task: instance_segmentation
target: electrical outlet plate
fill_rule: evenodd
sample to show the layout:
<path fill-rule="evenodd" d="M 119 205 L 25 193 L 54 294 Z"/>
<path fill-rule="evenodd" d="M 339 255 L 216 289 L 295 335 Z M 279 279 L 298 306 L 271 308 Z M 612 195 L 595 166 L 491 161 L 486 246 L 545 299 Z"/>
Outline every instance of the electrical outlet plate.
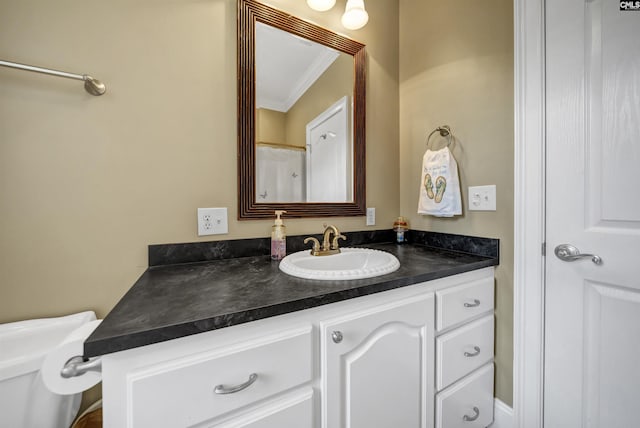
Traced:
<path fill-rule="evenodd" d="M 367 226 L 371 226 L 375 225 L 375 208 L 373 207 L 368 207 L 366 211 L 366 224 Z"/>
<path fill-rule="evenodd" d="M 197 211 L 198 235 L 200 236 L 222 234 L 228 234 L 228 226 L 227 207 L 223 208 L 198 208 Z"/>
<path fill-rule="evenodd" d="M 496 211 L 496 185 L 488 185 L 484 186 L 479 186 L 469 187 L 468 190 L 469 210 L 486 211 Z"/>

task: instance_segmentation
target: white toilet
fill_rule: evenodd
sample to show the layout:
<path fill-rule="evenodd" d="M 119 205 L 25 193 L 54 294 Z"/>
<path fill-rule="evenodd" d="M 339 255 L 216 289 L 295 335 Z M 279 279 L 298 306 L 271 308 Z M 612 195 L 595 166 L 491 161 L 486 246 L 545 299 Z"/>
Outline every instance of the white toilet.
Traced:
<path fill-rule="evenodd" d="M 25 428 L 68 428 L 77 414 L 81 399 L 81 394 L 65 395 L 57 395 L 46 388 L 40 376 L 40 368 L 47 353 L 61 342 L 69 333 L 86 323 L 95 319 L 95 314 L 90 311 L 57 318 L 37 319 L 4 324 L 0 324 L 0 427 Z"/>

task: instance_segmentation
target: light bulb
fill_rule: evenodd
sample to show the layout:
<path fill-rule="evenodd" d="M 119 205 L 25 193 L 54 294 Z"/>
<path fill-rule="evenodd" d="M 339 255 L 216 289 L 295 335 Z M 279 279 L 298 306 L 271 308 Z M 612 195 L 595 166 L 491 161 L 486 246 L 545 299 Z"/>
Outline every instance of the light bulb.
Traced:
<path fill-rule="evenodd" d="M 336 0 L 307 0 L 307 3 L 309 7 L 315 10 L 323 12 L 328 10 L 332 8 L 335 4 Z"/>
<path fill-rule="evenodd" d="M 347 0 L 345 11 L 341 19 L 342 25 L 346 28 L 351 30 L 355 30 L 359 29 L 363 27 L 367 24 L 368 20 L 368 14 L 365 9 L 363 0 Z"/>

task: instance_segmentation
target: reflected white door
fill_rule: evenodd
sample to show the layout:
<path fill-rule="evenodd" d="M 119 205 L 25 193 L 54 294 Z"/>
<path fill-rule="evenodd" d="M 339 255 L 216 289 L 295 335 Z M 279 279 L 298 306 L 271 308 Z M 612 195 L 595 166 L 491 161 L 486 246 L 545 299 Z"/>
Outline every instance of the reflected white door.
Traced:
<path fill-rule="evenodd" d="M 352 202 L 352 156 L 353 150 L 349 133 L 349 110 L 348 97 L 344 96 L 306 126 L 306 193 L 308 202 Z"/>
<path fill-rule="evenodd" d="M 546 2 L 547 96 L 547 251 L 546 264 L 544 416 L 545 428 L 562 427 L 630 428 L 640 426 L 640 19 L 640 12 L 620 11 L 618 0 L 566 0 Z M 588 256 L 572 261 L 563 261 L 553 253 L 560 244 L 572 244 L 584 253 L 592 253 L 601 257 L 603 263 L 598 265 Z"/>

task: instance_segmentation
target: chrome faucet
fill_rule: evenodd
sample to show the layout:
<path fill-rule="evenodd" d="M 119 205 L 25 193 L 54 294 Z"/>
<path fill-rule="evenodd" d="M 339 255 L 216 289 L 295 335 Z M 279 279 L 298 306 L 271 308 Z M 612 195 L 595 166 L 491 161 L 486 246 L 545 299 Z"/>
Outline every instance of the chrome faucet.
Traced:
<path fill-rule="evenodd" d="M 323 242 L 321 247 L 319 240 L 313 237 L 309 237 L 305 238 L 304 243 L 313 242 L 313 246 L 311 252 L 312 256 L 321 256 L 341 253 L 340 252 L 338 240 L 341 239 L 346 240 L 346 237 L 340 233 L 336 227 L 332 225 L 325 225 L 326 228 L 323 234 Z M 333 235 L 333 240 L 329 239 L 331 235 Z"/>

